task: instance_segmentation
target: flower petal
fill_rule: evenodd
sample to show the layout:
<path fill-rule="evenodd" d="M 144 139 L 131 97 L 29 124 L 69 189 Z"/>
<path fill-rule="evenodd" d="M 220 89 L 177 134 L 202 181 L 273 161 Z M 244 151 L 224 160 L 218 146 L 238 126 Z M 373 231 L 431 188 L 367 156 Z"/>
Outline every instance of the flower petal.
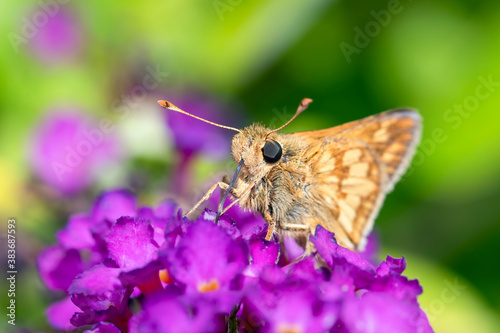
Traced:
<path fill-rule="evenodd" d="M 341 319 L 347 331 L 354 333 L 363 333 L 368 332 L 372 333 L 427 332 L 433 332 L 418 305 L 406 303 L 395 298 L 389 294 L 383 293 L 367 292 L 361 298 L 351 297 L 346 300 L 342 308 Z"/>
<path fill-rule="evenodd" d="M 75 214 L 70 217 L 68 222 L 65 228 L 57 232 L 56 237 L 59 243 L 64 247 L 70 249 L 88 249 L 92 248 L 95 244 L 95 240 L 92 235 L 91 230 L 91 221 L 86 214 Z"/>
<path fill-rule="evenodd" d="M 111 231 L 105 239 L 108 250 L 108 257 L 114 261 L 122 270 L 131 270 L 143 267 L 158 257 L 158 246 L 154 240 L 154 231 L 149 222 L 141 218 L 135 219 L 131 217 L 120 217 L 113 226 Z"/>
<path fill-rule="evenodd" d="M 221 287 L 229 288 L 229 284 L 244 268 L 248 263 L 248 256 L 246 247 L 243 242 L 234 240 L 221 228 L 210 221 L 200 220 L 187 227 L 187 231 L 174 250 L 170 251 L 166 259 L 169 271 L 175 279 L 187 285 L 188 287 L 196 290 L 204 283 L 209 283 L 215 279 Z"/>
<path fill-rule="evenodd" d="M 100 322 L 96 324 L 89 330 L 86 330 L 82 333 L 121 333 L 121 330 L 113 324 L 105 322 Z"/>
<path fill-rule="evenodd" d="M 111 190 L 103 193 L 97 198 L 93 206 L 91 214 L 92 220 L 96 223 L 107 220 L 113 223 L 121 216 L 136 216 L 137 205 L 135 196 L 127 190 Z"/>
<path fill-rule="evenodd" d="M 96 311 L 101 311 L 106 310 L 112 307 L 119 309 L 123 307 L 123 303 L 127 301 L 126 296 L 127 292 L 118 277 L 120 273 L 120 269 L 116 268 L 111 268 L 101 265 L 97 265 L 83 273 L 76 278 L 68 289 L 68 292 L 71 296 L 71 300 L 81 309 L 85 311 L 89 310 Z"/>
<path fill-rule="evenodd" d="M 62 300 L 52 304 L 47 308 L 46 313 L 48 321 L 52 327 L 58 330 L 65 331 L 73 331 L 76 327 L 70 323 L 70 320 L 73 315 L 80 310 L 71 300 L 68 296 Z"/>
<path fill-rule="evenodd" d="M 60 246 L 56 245 L 44 249 L 39 255 L 37 259 L 39 272 L 42 279 L 47 286 L 53 290 L 65 290 L 69 287 L 76 275 L 84 271 L 84 265 L 78 251 L 74 249 L 65 249 Z"/>

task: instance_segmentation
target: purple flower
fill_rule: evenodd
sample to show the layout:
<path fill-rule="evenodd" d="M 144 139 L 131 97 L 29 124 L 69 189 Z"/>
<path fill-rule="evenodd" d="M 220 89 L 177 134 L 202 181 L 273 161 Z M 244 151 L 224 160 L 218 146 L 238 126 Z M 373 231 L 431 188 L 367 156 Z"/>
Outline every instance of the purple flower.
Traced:
<path fill-rule="evenodd" d="M 234 205 L 221 217 L 221 221 L 230 221 L 237 228 L 244 239 L 249 239 L 253 237 L 258 237 L 263 238 L 267 231 L 268 225 L 264 220 L 261 215 L 254 212 L 243 210 L 239 205 Z M 217 211 L 219 205 L 219 201 L 221 193 L 220 191 L 216 191 L 209 199 L 207 203 L 207 207 L 214 211 Z M 229 197 L 224 206 L 225 207 L 229 206 L 232 202 L 232 201 Z M 215 218 L 214 214 L 213 218 Z"/>
<path fill-rule="evenodd" d="M 47 248 L 38 256 L 38 265 L 42 280 L 53 290 L 65 290 L 81 312 L 74 311 L 75 307 L 64 307 L 73 313 L 61 319 L 54 310 L 49 314 L 55 327 L 62 327 L 61 322 L 69 325 L 69 318 L 73 317 L 71 323 L 76 326 L 91 324 L 104 320 L 113 322 L 121 328 L 126 327 L 130 313 L 126 304 L 134 286 L 148 292 L 162 289 L 158 272 L 162 268 L 157 260 L 157 252 L 159 247 L 153 237 L 159 232 L 162 237 L 167 222 L 175 210 L 173 203 L 165 202 L 154 209 L 147 207 L 137 207 L 136 199 L 130 192 L 122 190 L 113 190 L 104 193 L 96 200 L 89 214 L 76 214 L 70 218 L 66 227 L 57 233 L 58 244 Z M 50 308 L 60 309 L 62 305 L 56 304 Z"/>
<path fill-rule="evenodd" d="M 116 326 L 110 323 L 102 322 L 100 322 L 96 324 L 89 330 L 85 330 L 84 333 L 121 333 L 121 330 Z"/>
<path fill-rule="evenodd" d="M 71 323 L 75 326 L 80 326 L 94 324 L 103 321 L 111 322 L 120 327 L 122 322 L 131 316 L 128 306 L 128 299 L 132 292 L 132 288 L 123 286 L 119 277 L 120 269 L 107 267 L 100 264 L 95 266 L 76 277 L 72 284 L 68 289 L 72 302 L 80 308 L 83 312 L 76 312 L 71 319 Z"/>
<path fill-rule="evenodd" d="M 243 240 L 234 240 L 226 232 L 211 221 L 201 219 L 187 226 L 187 230 L 174 249 L 167 249 L 164 256 L 165 265 L 175 281 L 186 287 L 186 293 L 191 294 L 196 297 L 201 293 L 215 302 L 214 306 L 223 311 L 230 311 L 232 307 L 236 305 L 240 297 L 238 281 L 243 270 L 248 264 L 248 253 L 247 246 Z"/>
<path fill-rule="evenodd" d="M 328 304 L 320 298 L 320 290 L 315 284 L 322 280 L 304 279 L 296 275 L 291 270 L 288 274 L 274 267 L 269 267 L 262 272 L 258 283 L 250 288 L 246 294 L 243 318 L 245 327 L 250 331 L 257 330 L 264 332 L 295 332 L 299 333 L 312 332 L 324 332 L 329 330 L 337 320 L 339 307 L 336 303 Z"/>
<path fill-rule="evenodd" d="M 192 333 L 202 332 L 206 333 L 223 331 L 222 327 L 224 323 L 223 318 L 217 317 L 213 311 L 210 304 L 201 299 L 199 300 L 180 297 L 167 292 L 164 292 L 153 295 L 144 302 L 143 311 L 139 312 L 131 321 L 137 326 L 134 331 L 140 333 L 152 333 L 156 332 L 161 333 L 165 332 L 173 333 L 194 332 Z"/>
<path fill-rule="evenodd" d="M 310 240 L 315 246 L 318 252 L 325 261 L 332 269 L 339 265 L 349 266 L 354 267 L 362 271 L 375 273 L 374 267 L 358 253 L 338 245 L 333 234 L 322 227 L 323 226 L 318 225 L 315 231 L 315 235 L 310 235 Z"/>
<path fill-rule="evenodd" d="M 52 304 L 47 308 L 46 313 L 48 321 L 52 327 L 58 330 L 65 331 L 70 331 L 76 328 L 70 321 L 75 312 L 80 310 L 68 297 Z"/>
<path fill-rule="evenodd" d="M 154 239 L 159 246 L 162 246 L 168 237 L 165 235 L 167 223 L 170 227 L 171 226 L 176 223 L 170 221 L 176 214 L 177 209 L 177 204 L 170 200 L 168 200 L 161 203 L 155 208 L 145 207 L 141 207 L 137 212 L 137 217 L 145 219 L 150 221 L 154 231 Z M 176 234 L 171 236 L 176 237 Z"/>
<path fill-rule="evenodd" d="M 252 277 L 258 277 L 263 268 L 267 266 L 273 266 L 277 264 L 279 260 L 280 256 L 280 245 L 275 242 L 269 241 L 259 238 L 255 238 L 249 242 L 250 248 L 250 252 L 251 264 L 246 268 L 245 275 Z"/>
<path fill-rule="evenodd" d="M 108 252 L 108 258 L 112 260 L 124 271 L 128 271 L 143 267 L 145 263 L 153 261 L 158 258 L 158 245 L 154 240 L 154 230 L 149 221 L 147 221 L 141 218 L 137 219 L 130 217 L 120 217 L 112 227 L 111 233 L 106 236 L 106 241 Z"/>
<path fill-rule="evenodd" d="M 83 272 L 85 266 L 84 265 L 79 252 L 74 249 L 65 249 L 58 245 L 54 245 L 43 250 L 40 254 L 37 261 L 40 274 L 43 281 L 51 290 L 66 290 L 70 285 L 76 275 Z"/>
<path fill-rule="evenodd" d="M 54 2 L 48 5 L 39 7 L 32 13 L 31 20 L 27 20 L 27 29 L 31 29 L 33 35 L 29 41 L 29 47 L 32 52 L 41 62 L 53 64 L 63 61 L 75 59 L 78 54 L 82 51 L 83 35 L 80 22 L 78 18 L 73 11 L 68 8 L 68 5 L 62 5 L 56 2 Z"/>
<path fill-rule="evenodd" d="M 124 190 L 112 190 L 103 193 L 98 197 L 93 206 L 91 212 L 91 218 L 93 222 L 97 224 L 106 220 L 113 223 L 121 216 L 136 216 L 137 206 L 137 201 L 134 195 L 128 191 Z"/>
<path fill-rule="evenodd" d="M 65 290 L 69 297 L 50 306 L 47 313 L 50 322 L 57 330 L 93 325 L 89 332 L 211 332 L 227 331 L 229 326 L 244 332 L 338 332 L 432 332 L 426 316 L 418 304 L 418 297 L 422 292 L 421 284 L 402 275 L 406 267 L 406 260 L 389 257 L 376 266 L 366 259 L 366 253 L 357 253 L 337 245 L 333 234 L 319 226 L 309 238 L 317 252 L 307 256 L 289 240 L 284 245 L 293 247 L 284 251 L 278 242 L 264 240 L 265 229 L 260 218 L 233 208 L 216 223 L 214 211 L 206 209 L 195 222 L 184 218 L 173 202 L 164 202 L 156 207 L 138 207 L 134 196 L 125 190 L 107 191 L 97 199 L 89 214 L 78 214 L 71 217 L 67 226 L 56 235 L 59 243 L 42 252 L 38 259 L 41 278 L 52 290 Z M 240 221 L 248 221 L 249 227 Z"/>
<path fill-rule="evenodd" d="M 284 263 L 288 263 L 292 262 L 300 257 L 304 254 L 304 249 L 299 245 L 297 243 L 293 238 L 289 236 L 285 236 L 283 240 L 285 251 L 284 255 L 283 256 Z"/>
<path fill-rule="evenodd" d="M 72 109 L 59 109 L 44 118 L 31 139 L 31 149 L 30 164 L 38 178 L 48 185 L 65 194 L 71 194 L 81 191 L 94 181 L 100 169 L 108 163 L 117 159 L 117 147 L 113 139 L 109 137 L 92 121 L 82 114 Z"/>
<path fill-rule="evenodd" d="M 121 272 L 120 269 L 107 267 L 103 265 L 96 265 L 75 278 L 68 290 L 72 300 L 81 310 L 104 311 L 112 307 L 117 308 L 123 307 L 127 291 L 122 285 L 118 277 Z"/>
<path fill-rule="evenodd" d="M 386 293 L 369 292 L 359 297 L 349 297 L 343 302 L 341 319 L 345 331 L 355 333 L 369 332 L 378 333 L 388 333 L 392 332 L 396 333 L 403 332 L 433 332 L 424 313 L 419 307 L 417 303 L 406 303 Z"/>
<path fill-rule="evenodd" d="M 379 261 L 377 257 L 379 250 L 379 238 L 376 229 L 369 234 L 367 238 L 367 242 L 365 248 L 360 254 L 366 260 L 373 265 L 378 265 Z"/>
<path fill-rule="evenodd" d="M 95 241 L 92 235 L 91 231 L 92 221 L 87 215 L 83 214 L 77 214 L 70 216 L 66 227 L 63 229 L 57 232 L 56 237 L 58 241 L 64 248 L 73 249 L 82 249 L 91 248 L 95 245 Z"/>
<path fill-rule="evenodd" d="M 315 231 L 315 235 L 310 237 L 310 241 L 314 244 L 321 257 L 332 271 L 332 278 L 343 280 L 346 284 L 341 286 L 347 289 L 349 285 L 357 289 L 362 289 L 367 287 L 376 276 L 375 268 L 360 254 L 338 245 L 333 234 L 322 227 L 318 225 Z"/>
<path fill-rule="evenodd" d="M 158 260 L 158 251 L 159 247 L 154 238 L 155 233 L 150 220 L 146 220 L 142 218 L 120 217 L 112 227 L 111 232 L 106 236 L 105 241 L 107 247 L 108 253 L 106 261 L 107 265 L 115 265 L 121 270 L 119 278 L 123 286 L 137 287 L 144 293 L 148 293 L 153 292 L 162 288 L 160 280 L 159 272 L 162 267 Z"/>
<path fill-rule="evenodd" d="M 109 255 L 105 238 L 112 231 L 112 226 L 121 215 L 118 211 L 120 211 L 127 216 L 133 216 L 137 215 L 137 205 L 135 197 L 129 192 L 124 190 L 110 190 L 98 197 L 93 206 L 90 214 L 76 214 L 70 217 L 66 226 L 56 234 L 59 246 L 56 246 L 61 254 L 57 256 L 40 255 L 38 259 L 41 275 L 45 279 L 52 270 L 55 276 L 60 276 L 59 269 L 63 268 L 68 272 L 77 272 L 68 277 L 69 281 L 73 279 L 75 275 L 103 261 Z M 74 261 L 76 257 L 81 262 L 78 266 Z M 73 262 L 71 265 L 66 262 Z M 85 257 L 85 261 L 80 259 Z M 46 281 L 48 285 L 52 284 Z"/>

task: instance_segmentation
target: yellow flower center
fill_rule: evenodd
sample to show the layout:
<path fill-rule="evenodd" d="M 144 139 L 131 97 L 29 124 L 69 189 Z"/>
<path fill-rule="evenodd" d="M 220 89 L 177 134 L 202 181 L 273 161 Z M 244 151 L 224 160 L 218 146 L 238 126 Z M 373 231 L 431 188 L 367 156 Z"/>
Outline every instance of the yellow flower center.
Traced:
<path fill-rule="evenodd" d="M 278 327 L 278 332 L 281 333 L 300 333 L 304 332 L 300 328 L 286 325 L 280 325 L 279 329 Z"/>
<path fill-rule="evenodd" d="M 218 290 L 220 286 L 219 285 L 218 281 L 215 279 L 213 279 L 209 282 L 203 282 L 198 285 L 198 290 L 201 292 L 208 292 Z"/>
<path fill-rule="evenodd" d="M 162 282 L 167 283 L 171 283 L 173 281 L 168 272 L 167 269 L 163 269 L 159 271 L 159 277 Z"/>

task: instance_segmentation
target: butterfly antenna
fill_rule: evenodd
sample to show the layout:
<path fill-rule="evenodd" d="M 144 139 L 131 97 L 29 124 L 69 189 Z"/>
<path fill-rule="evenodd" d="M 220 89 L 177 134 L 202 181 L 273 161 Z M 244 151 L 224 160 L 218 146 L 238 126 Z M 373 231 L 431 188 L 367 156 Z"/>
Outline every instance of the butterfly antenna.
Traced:
<path fill-rule="evenodd" d="M 298 115 L 308 108 L 309 104 L 313 102 L 313 100 L 309 98 L 304 98 L 299 105 L 294 115 L 290 120 L 280 127 L 271 131 L 268 133 L 267 133 L 266 137 L 270 134 L 278 131 L 282 129 L 292 122 Z"/>
<path fill-rule="evenodd" d="M 194 115 L 182 110 L 174 105 L 172 103 L 165 100 L 159 100 L 158 103 L 160 106 L 166 109 L 181 113 L 194 118 L 210 124 L 219 127 L 232 130 L 241 133 L 239 129 L 228 126 L 221 125 L 204 119 Z"/>

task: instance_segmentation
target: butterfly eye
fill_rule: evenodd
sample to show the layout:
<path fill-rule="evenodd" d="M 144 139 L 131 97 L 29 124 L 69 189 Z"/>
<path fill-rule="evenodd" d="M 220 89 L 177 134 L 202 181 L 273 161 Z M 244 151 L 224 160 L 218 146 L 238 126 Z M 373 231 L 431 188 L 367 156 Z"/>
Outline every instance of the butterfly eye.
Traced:
<path fill-rule="evenodd" d="M 281 159 L 282 155 L 282 149 L 280 145 L 277 141 L 273 140 L 271 141 L 267 141 L 264 146 L 262 150 L 264 158 L 264 160 L 268 163 L 275 163 L 279 161 Z"/>

